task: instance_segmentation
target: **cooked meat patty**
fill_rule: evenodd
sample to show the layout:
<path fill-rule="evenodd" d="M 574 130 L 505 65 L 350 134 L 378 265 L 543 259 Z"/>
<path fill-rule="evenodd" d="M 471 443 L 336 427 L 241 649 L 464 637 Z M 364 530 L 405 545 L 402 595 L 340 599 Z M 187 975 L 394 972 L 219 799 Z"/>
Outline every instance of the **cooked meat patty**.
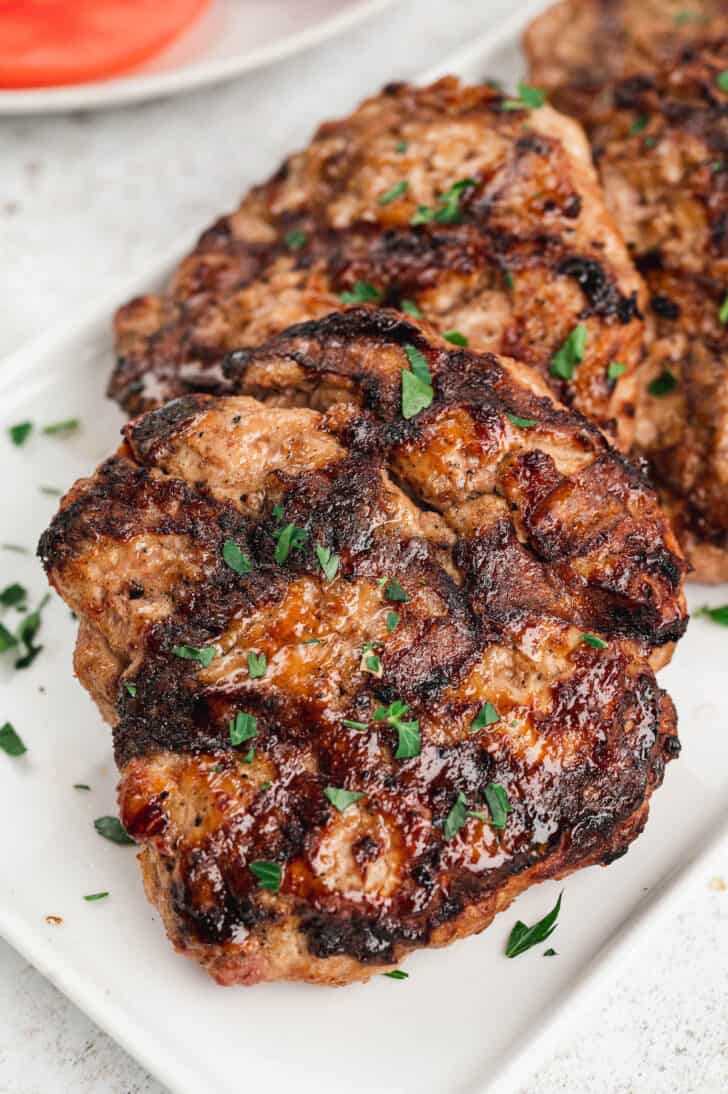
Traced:
<path fill-rule="evenodd" d="M 550 88 L 556 106 L 576 112 L 586 126 L 609 205 L 646 280 L 650 296 L 648 331 L 649 364 L 638 400 L 637 451 L 646 455 L 698 579 L 712 581 L 728 580 L 728 11 L 723 3 L 721 20 L 708 4 L 690 6 L 697 19 L 656 35 L 662 52 L 678 58 L 666 66 L 610 73 L 616 78 L 596 89 L 593 75 L 584 83 L 583 54 L 611 55 L 592 21 L 596 11 L 607 13 L 623 34 L 646 40 L 650 5 L 570 3 L 544 15 L 529 31 L 527 41 L 533 64 L 532 78 Z M 704 33 L 723 26 L 725 38 L 697 40 L 697 27 Z M 692 44 L 679 50 L 681 35 L 690 33 Z M 553 37 L 562 42 L 557 57 L 550 48 Z M 567 36 L 559 33 L 564 21 L 571 27 Z"/>
<path fill-rule="evenodd" d="M 415 947 L 443 944 L 481 929 L 531 883 L 621 855 L 642 828 L 666 761 L 679 752 L 673 705 L 656 683 L 650 661 L 661 663 L 685 627 L 681 557 L 668 524 L 641 475 L 586 420 L 560 406 L 532 370 L 507 359 L 457 350 L 393 312 L 357 309 L 296 327 L 257 351 L 237 353 L 228 364 L 233 385 L 257 395 L 185 396 L 128 424 L 120 451 L 69 492 L 38 549 L 53 584 L 80 619 L 75 669 L 113 728 L 123 823 L 139 842 L 147 895 L 160 909 L 172 942 L 225 984 L 288 978 L 342 985 L 390 968 Z"/>
<path fill-rule="evenodd" d="M 559 395 L 628 444 L 633 432 L 635 368 L 641 358 L 644 288 L 605 209 L 581 129 L 549 108 L 531 109 L 488 87 L 468 87 L 449 77 L 423 89 L 396 83 L 366 102 L 349 117 L 324 124 L 306 149 L 288 159 L 269 182 L 252 190 L 236 212 L 215 224 L 181 265 L 165 295 L 137 298 L 120 310 L 116 320 L 118 361 L 109 392 L 132 414 L 190 391 L 227 392 L 219 365 L 226 351 L 256 344 L 293 323 L 337 311 L 346 302 L 374 302 L 422 312 L 439 330 L 469 339 L 470 348 L 506 353 L 538 368 Z"/>

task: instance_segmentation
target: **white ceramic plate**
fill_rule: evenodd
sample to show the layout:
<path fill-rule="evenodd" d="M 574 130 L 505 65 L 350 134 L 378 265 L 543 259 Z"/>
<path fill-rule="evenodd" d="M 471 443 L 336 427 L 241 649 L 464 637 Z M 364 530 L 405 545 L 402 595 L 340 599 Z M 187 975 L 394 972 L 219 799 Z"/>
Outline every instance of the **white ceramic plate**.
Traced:
<path fill-rule="evenodd" d="M 648 828 L 626 857 L 605 870 L 594 868 L 530 890 L 486 932 L 443 951 L 422 952 L 408 959 L 409 980 L 397 982 L 378 977 L 370 983 L 337 991 L 300 985 L 264 985 L 252 989 L 216 987 L 195 965 L 171 952 L 158 918 L 144 898 L 133 850 L 100 840 L 91 825 L 96 816 L 114 812 L 116 777 L 108 733 L 90 700 L 70 676 L 74 626 L 64 605 L 55 596 L 46 610 L 42 636 L 46 648 L 29 670 L 0 669 L 3 699 L 0 721 L 11 720 L 30 748 L 25 757 L 13 760 L 0 753 L 0 820 L 4 837 L 0 866 L 0 932 L 176 1094 L 239 1094 L 241 1088 L 307 1094 L 346 1087 L 348 1094 L 462 1094 L 496 1090 L 500 1094 L 525 1081 L 558 1035 L 557 1023 L 571 1021 L 588 994 L 604 991 L 607 977 L 622 968 L 633 947 L 647 943 L 649 924 L 679 898 L 688 867 L 726 827 L 728 812 L 728 704 L 725 693 L 726 632 L 703 620 L 695 620 L 663 678 L 680 711 L 683 752 L 655 797 Z M 5 486 L 0 497 L 0 539 L 33 548 L 57 501 L 39 492 L 39 484 L 66 487 L 114 448 L 123 419 L 103 394 L 111 362 L 108 299 L 64 332 L 52 333 L 5 361 L 0 369 L 0 440 Z M 511 962 L 503 956 L 504 942 L 516 917 L 532 923 L 549 909 L 563 886 L 563 909 L 552 941 L 560 956 L 544 960 L 540 947 Z M 493 35 L 445 67 L 476 79 L 485 73 L 514 77 L 518 63 L 509 27 L 495 46 Z M 34 436 L 22 450 L 9 445 L 4 427 L 27 417 L 42 423 L 79 415 L 84 430 L 64 440 Z M 0 551 L 3 581 L 19 580 L 40 599 L 46 584 L 34 557 Z M 726 590 L 691 589 L 692 606 L 726 600 Z M 118 289 L 115 301 L 152 286 L 171 263 L 148 280 Z M 109 900 L 88 904 L 82 895 L 108 889 Z M 46 915 L 62 916 L 61 926 L 48 925 Z M 78 782 L 91 785 L 90 793 L 72 789 Z"/>
<path fill-rule="evenodd" d="M 388 6 L 393 0 L 215 0 L 208 12 L 171 46 L 131 73 L 117 78 L 66 87 L 19 90 L 0 90 L 0 114 L 22 114 L 108 107 L 172 94 L 231 78 L 291 55 L 349 29 Z"/>

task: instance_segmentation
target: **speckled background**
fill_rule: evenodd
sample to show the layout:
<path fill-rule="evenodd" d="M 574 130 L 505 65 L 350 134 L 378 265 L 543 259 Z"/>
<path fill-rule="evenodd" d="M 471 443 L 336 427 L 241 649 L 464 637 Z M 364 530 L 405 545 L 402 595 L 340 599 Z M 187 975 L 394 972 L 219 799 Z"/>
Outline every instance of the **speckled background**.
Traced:
<path fill-rule="evenodd" d="M 327 114 L 347 112 L 359 98 L 388 79 L 424 71 L 513 6 L 514 0 L 401 0 L 386 15 L 329 44 L 269 69 L 207 91 L 118 111 L 44 118 L 0 120 L 0 354 L 8 352 L 119 282 L 141 272 L 178 240 L 186 239 L 235 202 L 246 184 L 271 172 L 286 151 L 305 142 L 316 122 Z M 620 981 L 605 979 L 602 998 L 588 1011 L 573 1014 L 569 1033 L 523 1090 L 529 1094 L 724 1094 L 728 1089 L 728 845 L 726 841 L 682 895 L 679 909 L 658 923 Z M 0 941 L 0 1094 L 163 1094 L 163 1089 L 8 946 Z"/>

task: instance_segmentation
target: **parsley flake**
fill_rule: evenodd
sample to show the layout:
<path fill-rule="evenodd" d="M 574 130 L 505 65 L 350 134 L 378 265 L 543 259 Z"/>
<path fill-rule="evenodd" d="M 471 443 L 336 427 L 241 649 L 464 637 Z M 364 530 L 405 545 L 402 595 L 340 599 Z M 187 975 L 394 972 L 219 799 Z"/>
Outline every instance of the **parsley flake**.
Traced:
<path fill-rule="evenodd" d="M 333 787 L 325 787 L 324 794 L 331 804 L 342 814 L 350 805 L 367 796 L 364 793 L 345 790 Z"/>
<path fill-rule="evenodd" d="M 506 412 L 506 417 L 516 426 L 523 429 L 527 429 L 532 427 L 537 424 L 536 420 L 532 419 L 523 418 L 509 412 Z"/>
<path fill-rule="evenodd" d="M 262 678 L 265 676 L 267 668 L 267 659 L 265 653 L 256 654 L 254 651 L 249 651 L 247 658 L 248 671 L 250 679 Z"/>
<path fill-rule="evenodd" d="M 646 128 L 650 120 L 648 115 L 642 114 L 635 117 L 630 126 L 629 133 L 633 135 L 640 133 Z"/>
<path fill-rule="evenodd" d="M 378 655 L 365 652 L 362 658 L 360 668 L 364 671 L 370 673 L 379 679 L 383 674 L 383 669 L 381 661 Z"/>
<path fill-rule="evenodd" d="M 69 418 L 53 423 L 51 423 L 43 427 L 42 432 L 47 435 L 67 434 L 79 430 L 81 423 L 79 418 Z"/>
<path fill-rule="evenodd" d="M 712 608 L 707 606 L 703 606 L 694 613 L 698 617 L 704 617 L 709 618 L 712 622 L 728 627 L 728 604 Z"/>
<path fill-rule="evenodd" d="M 610 380 L 618 380 L 626 371 L 628 367 L 624 364 L 616 361 L 612 361 L 608 366 L 607 371 L 607 375 Z"/>
<path fill-rule="evenodd" d="M 339 567 L 340 557 L 329 548 L 324 546 L 316 545 L 315 552 L 324 574 L 328 581 L 333 581 L 336 576 Z"/>
<path fill-rule="evenodd" d="M 557 956 L 557 952 L 554 948 L 550 948 L 545 951 L 544 951 L 543 955 L 544 957 L 548 957 Z"/>
<path fill-rule="evenodd" d="M 608 647 L 609 643 L 598 636 L 588 632 L 580 635 L 580 640 L 591 647 L 597 649 L 604 649 Z"/>
<path fill-rule="evenodd" d="M 433 401 L 434 393 L 431 385 L 423 382 L 413 373 L 405 369 L 402 373 L 402 386 L 401 401 L 403 417 L 408 420 L 415 416 L 421 411 L 428 408 Z"/>
<path fill-rule="evenodd" d="M 408 143 L 405 139 L 400 139 L 395 146 L 395 153 L 402 154 L 407 151 L 408 147 Z"/>
<path fill-rule="evenodd" d="M 495 783 L 489 783 L 484 792 L 490 814 L 492 827 L 496 829 L 505 829 L 508 814 L 512 811 L 505 788 L 501 784 Z"/>
<path fill-rule="evenodd" d="M 420 755 L 421 745 L 418 721 L 406 722 L 402 720 L 409 710 L 409 706 L 399 700 L 395 700 L 387 707 L 380 707 L 375 710 L 373 716 L 375 722 L 384 720 L 398 730 L 398 747 L 395 753 L 395 759 L 410 758 Z"/>
<path fill-rule="evenodd" d="M 388 205 L 406 194 L 409 187 L 409 181 L 405 179 L 399 181 L 395 184 L 379 197 L 379 205 L 384 206 Z"/>
<path fill-rule="evenodd" d="M 119 845 L 132 845 L 136 842 L 129 834 L 116 816 L 104 816 L 97 818 L 94 822 L 94 827 L 98 834 L 104 838 Z"/>
<path fill-rule="evenodd" d="M 584 355 L 588 333 L 585 325 L 580 322 L 571 332 L 564 343 L 551 359 L 550 368 L 551 375 L 569 381 L 573 379 L 576 366 L 582 362 Z"/>
<path fill-rule="evenodd" d="M 345 291 L 340 294 L 341 301 L 346 304 L 358 304 L 371 302 L 375 302 L 381 299 L 382 293 L 376 288 L 368 282 L 359 280 L 354 285 L 350 291 Z"/>
<path fill-rule="evenodd" d="M 18 583 L 12 583 L 0 592 L 0 604 L 4 607 L 16 607 L 23 604 L 27 601 L 27 591 L 23 586 Z"/>
<path fill-rule="evenodd" d="M 102 891 L 104 892 L 100 892 L 83 896 L 83 900 L 87 902 L 92 902 L 107 898 L 111 894 L 107 891 Z"/>
<path fill-rule="evenodd" d="M 360 731 L 365 731 L 368 727 L 369 724 L 353 720 L 343 719 L 342 724 L 346 727 L 354 729 Z"/>
<path fill-rule="evenodd" d="M 718 87 L 724 92 L 728 93 L 728 68 L 717 75 L 716 80 Z"/>
<path fill-rule="evenodd" d="M 0 653 L 8 651 L 10 649 L 17 647 L 18 643 L 17 638 L 0 622 Z"/>
<path fill-rule="evenodd" d="M 399 614 L 393 611 L 388 611 L 386 618 L 386 630 L 391 633 L 396 628 L 400 622 L 400 618 Z"/>
<path fill-rule="evenodd" d="M 242 711 L 238 711 L 235 716 L 229 723 L 229 738 L 232 745 L 237 746 L 257 736 L 257 719 L 253 716 Z"/>
<path fill-rule="evenodd" d="M 387 972 L 381 975 L 394 980 L 404 980 L 409 978 L 409 973 L 399 969 L 395 969 Z"/>
<path fill-rule="evenodd" d="M 446 819 L 443 830 L 445 839 L 449 841 L 457 834 L 467 821 L 468 814 L 465 795 L 461 792 L 459 792 L 451 809 Z"/>
<path fill-rule="evenodd" d="M 251 872 L 258 881 L 258 887 L 276 893 L 279 891 L 282 879 L 282 868 L 280 864 L 263 860 L 260 860 L 249 863 L 249 868 Z"/>
<path fill-rule="evenodd" d="M 33 430 L 33 423 L 29 421 L 25 421 L 12 426 L 8 428 L 8 433 L 13 444 L 18 447 L 23 446 Z"/>
<path fill-rule="evenodd" d="M 88 791 L 92 790 L 91 789 L 90 785 L 86 784 L 82 784 L 73 784 L 73 788 L 79 790 Z"/>
<path fill-rule="evenodd" d="M 523 81 L 518 82 L 518 98 L 504 100 L 501 105 L 501 109 L 507 111 L 533 109 L 537 109 L 544 105 L 546 98 L 545 92 L 540 89 L 529 86 Z"/>
<path fill-rule="evenodd" d="M 448 224 L 456 224 L 461 222 L 462 216 L 460 205 L 464 190 L 478 186 L 477 180 L 470 178 L 465 178 L 454 184 L 438 198 L 438 207 L 434 208 L 430 206 L 418 206 L 410 221 L 411 226 L 432 222 Z"/>
<path fill-rule="evenodd" d="M 249 574 L 252 570 L 252 565 L 250 561 L 239 546 L 233 540 L 229 540 L 224 543 L 222 552 L 223 559 L 227 566 L 239 575 L 244 575 Z"/>
<path fill-rule="evenodd" d="M 443 338 L 452 344 L 462 347 L 467 347 L 469 343 L 467 337 L 457 330 L 450 330 L 443 333 Z"/>
<path fill-rule="evenodd" d="M 471 725 L 471 732 L 500 722 L 500 715 L 494 706 L 490 701 L 486 701 L 483 705 L 473 721 Z"/>
<path fill-rule="evenodd" d="M 137 683 L 130 681 L 125 681 L 124 685 L 127 692 L 132 698 L 136 698 L 137 694 Z"/>
<path fill-rule="evenodd" d="M 294 251 L 302 248 L 307 243 L 307 236 L 305 232 L 299 229 L 293 229 L 284 235 L 284 241 L 287 248 Z"/>
<path fill-rule="evenodd" d="M 25 648 L 25 652 L 15 663 L 15 669 L 24 669 L 30 666 L 44 647 L 34 645 L 34 640 L 40 628 L 42 620 L 41 614 L 50 598 L 50 594 L 46 594 L 40 603 L 37 609 L 25 616 L 18 629 L 17 639 Z"/>
<path fill-rule="evenodd" d="M 6 722 L 0 729 L 0 748 L 8 755 L 12 757 L 18 757 L 27 752 L 27 748 L 22 740 L 10 722 Z"/>
<path fill-rule="evenodd" d="M 393 602 L 399 602 L 406 603 L 410 601 L 410 597 L 396 579 L 391 578 L 386 581 L 384 593 L 386 599 Z"/>
<path fill-rule="evenodd" d="M 677 379 L 672 371 L 666 369 L 650 382 L 647 389 L 650 395 L 660 398 L 672 392 L 677 387 Z"/>
<path fill-rule="evenodd" d="M 298 526 L 294 523 L 289 523 L 285 527 L 274 534 L 276 539 L 276 547 L 274 553 L 275 561 L 279 564 L 283 564 L 287 559 L 292 550 L 301 550 L 305 544 L 308 534 L 306 529 Z"/>
<path fill-rule="evenodd" d="M 503 281 L 506 288 L 510 290 L 514 288 L 515 284 L 515 280 L 514 276 L 511 271 L 507 269 L 503 271 Z"/>
<path fill-rule="evenodd" d="M 555 931 L 557 918 L 561 907 L 562 894 L 560 894 L 554 908 L 542 919 L 535 924 L 529 927 L 520 920 L 516 922 L 510 934 L 506 948 L 506 957 L 514 958 L 522 954 L 535 945 L 546 940 Z"/>
<path fill-rule="evenodd" d="M 400 310 L 405 313 L 417 318 L 423 318 L 423 313 L 414 301 L 405 298 L 400 301 Z"/>
<path fill-rule="evenodd" d="M 720 309 L 719 314 L 719 322 L 723 325 L 728 324 L 728 296 L 727 294 Z"/>
<path fill-rule="evenodd" d="M 193 660 L 197 661 L 206 668 L 211 664 L 217 652 L 215 647 L 196 647 L 182 644 L 184 645 L 175 645 L 172 649 L 172 653 L 176 656 L 182 659 Z"/>

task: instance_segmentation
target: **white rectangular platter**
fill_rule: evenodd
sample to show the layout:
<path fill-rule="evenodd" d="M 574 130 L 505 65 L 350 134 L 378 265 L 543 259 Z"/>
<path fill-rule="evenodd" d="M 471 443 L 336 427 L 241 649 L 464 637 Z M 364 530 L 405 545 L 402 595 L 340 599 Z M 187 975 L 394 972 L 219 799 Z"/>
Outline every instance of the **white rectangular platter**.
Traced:
<path fill-rule="evenodd" d="M 306 1093 L 345 1087 L 349 1094 L 449 1094 L 508 1090 L 527 1079 L 547 1041 L 588 992 L 598 991 L 633 946 L 646 944 L 645 924 L 675 899 L 692 861 L 725 829 L 728 815 L 728 753 L 725 636 L 704 619 L 695 620 L 662 679 L 677 703 L 684 751 L 655 798 L 648 829 L 626 857 L 606 870 L 593 868 L 567 879 L 555 944 L 559 958 L 542 960 L 542 946 L 513 961 L 504 958 L 504 943 L 516 917 L 532 923 L 551 907 L 561 886 L 549 882 L 528 892 L 486 932 L 443 951 L 417 953 L 407 963 L 410 979 L 398 983 L 378 976 L 369 984 L 335 991 L 301 985 L 266 985 L 250 989 L 217 988 L 196 966 L 171 952 L 158 918 L 144 898 L 133 849 L 105 842 L 94 831 L 93 818 L 115 812 L 115 773 L 109 732 L 71 673 L 75 624 L 55 595 L 46 609 L 41 635 L 45 648 L 30 669 L 14 672 L 7 656 L 0 667 L 3 700 L 0 721 L 11 720 L 29 747 L 22 759 L 0 756 L 0 816 L 4 835 L 0 869 L 0 933 L 177 1094 L 237 1094 L 242 1089 Z M 32 552 L 58 501 L 40 491 L 40 484 L 66 488 L 114 449 L 123 419 L 104 395 L 112 354 L 108 320 L 114 304 L 152 284 L 172 266 L 169 260 L 144 284 L 128 285 L 65 331 L 46 336 L 0 365 L 0 437 L 6 486 L 0 498 L 0 541 L 26 546 L 28 554 L 1 551 L 3 582 L 21 581 L 39 601 L 46 583 Z M 538 5 L 522 4 L 509 25 L 499 27 L 440 68 L 475 79 L 490 75 L 514 82 L 520 71 L 516 32 Z M 35 434 L 23 449 L 10 446 L 5 427 L 25 419 L 48 422 L 72 416 L 82 418 L 83 429 L 66 440 Z M 727 591 L 692 588 L 691 605 L 724 601 Z M 85 903 L 81 896 L 104 889 L 112 894 L 105 902 Z M 49 915 L 62 917 L 60 926 L 45 922 Z M 73 790 L 75 783 L 87 783 L 91 791 Z"/>

